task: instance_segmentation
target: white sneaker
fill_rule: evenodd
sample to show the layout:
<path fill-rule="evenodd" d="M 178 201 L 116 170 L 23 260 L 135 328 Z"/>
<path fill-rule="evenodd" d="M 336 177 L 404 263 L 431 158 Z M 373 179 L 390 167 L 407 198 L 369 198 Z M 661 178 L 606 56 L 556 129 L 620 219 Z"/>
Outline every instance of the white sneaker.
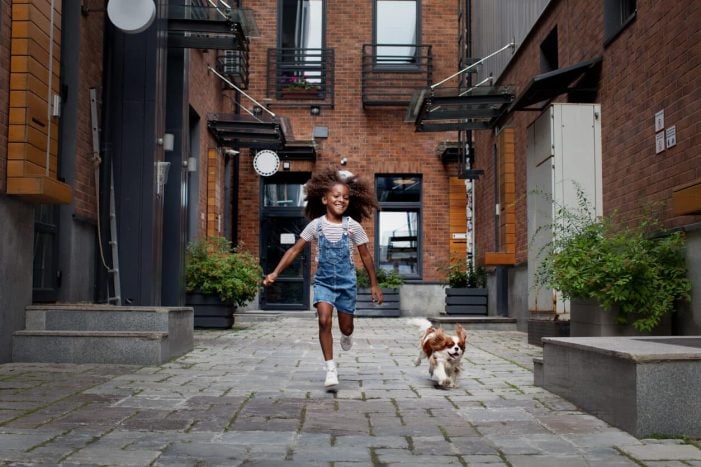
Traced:
<path fill-rule="evenodd" d="M 343 335 L 343 333 L 340 340 L 341 348 L 345 351 L 347 351 L 351 349 L 353 344 L 351 335 Z"/>
<path fill-rule="evenodd" d="M 332 387 L 338 385 L 339 381 L 338 380 L 338 375 L 337 368 L 332 368 L 334 369 L 327 369 L 325 381 L 324 386 L 328 388 L 328 387 Z"/>

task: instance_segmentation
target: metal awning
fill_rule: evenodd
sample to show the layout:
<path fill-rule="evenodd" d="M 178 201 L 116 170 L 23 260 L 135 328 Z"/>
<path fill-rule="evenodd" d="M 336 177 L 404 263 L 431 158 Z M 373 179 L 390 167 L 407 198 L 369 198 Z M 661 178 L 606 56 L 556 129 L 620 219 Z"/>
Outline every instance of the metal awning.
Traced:
<path fill-rule="evenodd" d="M 253 116 L 230 113 L 212 113 L 207 116 L 207 126 L 219 145 L 237 148 L 254 148 L 258 149 L 271 148 L 279 149 L 285 145 L 285 137 L 280 120 L 276 118 L 258 118 Z"/>
<path fill-rule="evenodd" d="M 238 8 L 232 8 L 220 1 L 213 1 L 205 5 L 192 4 L 188 5 L 168 5 L 168 46 L 175 48 L 214 49 L 223 50 L 236 50 L 243 49 L 248 39 L 259 35 L 256 23 L 250 9 Z"/>
<path fill-rule="evenodd" d="M 509 111 L 542 111 L 553 98 L 565 93 L 574 94 L 579 96 L 596 94 L 602 58 L 600 56 L 593 59 L 580 62 L 576 64 L 538 75 L 533 78 L 524 91 L 516 100 Z"/>
<path fill-rule="evenodd" d="M 227 113 L 213 113 L 208 115 L 208 128 L 215 138 L 219 146 L 238 148 L 273 149 L 277 151 L 282 158 L 293 160 L 316 160 L 316 145 L 314 140 L 295 140 L 288 118 L 284 117 L 255 116 Z"/>
<path fill-rule="evenodd" d="M 414 123 L 417 131 L 425 132 L 465 130 L 491 129 L 508 108 L 514 98 L 512 88 L 505 86 L 479 86 L 464 90 L 457 88 L 427 88 L 415 92 L 407 112 L 405 121 Z"/>

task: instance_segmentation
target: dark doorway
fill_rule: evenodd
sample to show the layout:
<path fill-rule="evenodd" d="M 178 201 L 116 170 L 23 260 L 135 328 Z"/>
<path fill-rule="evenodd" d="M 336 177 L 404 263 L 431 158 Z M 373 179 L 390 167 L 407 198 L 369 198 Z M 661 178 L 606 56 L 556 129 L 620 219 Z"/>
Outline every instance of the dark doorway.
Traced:
<path fill-rule="evenodd" d="M 265 273 L 271 272 L 284 254 L 298 239 L 308 221 L 303 215 L 304 197 L 303 186 L 310 174 L 287 174 L 266 178 L 263 184 L 261 227 L 261 264 Z M 263 289 L 260 296 L 260 307 L 264 310 L 309 310 L 311 249 L 308 245 L 304 252 L 281 274 L 276 283 Z"/>

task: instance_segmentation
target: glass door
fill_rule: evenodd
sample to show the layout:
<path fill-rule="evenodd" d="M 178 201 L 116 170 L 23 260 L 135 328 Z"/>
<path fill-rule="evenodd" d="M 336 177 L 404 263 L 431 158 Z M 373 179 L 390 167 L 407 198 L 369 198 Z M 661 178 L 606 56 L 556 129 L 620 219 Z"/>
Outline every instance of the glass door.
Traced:
<path fill-rule="evenodd" d="M 261 220 L 261 264 L 265 273 L 271 272 L 288 249 L 295 244 L 308 221 L 303 215 L 304 198 L 303 183 L 309 178 L 308 174 L 290 174 L 286 177 L 270 177 L 263 183 L 263 208 Z M 310 269 L 311 249 L 308 244 L 306 249 L 295 260 L 278 278 L 275 284 L 263 289 L 260 296 L 260 305 L 262 310 L 310 310 Z"/>

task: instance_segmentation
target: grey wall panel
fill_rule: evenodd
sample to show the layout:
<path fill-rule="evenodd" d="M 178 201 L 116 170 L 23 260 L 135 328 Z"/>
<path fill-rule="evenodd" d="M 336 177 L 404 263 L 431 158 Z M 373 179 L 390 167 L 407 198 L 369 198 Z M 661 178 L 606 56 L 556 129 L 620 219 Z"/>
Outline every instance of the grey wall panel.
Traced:
<path fill-rule="evenodd" d="M 547 5 L 552 0 L 473 0 L 473 57 L 482 58 L 503 47 L 515 38 L 517 49 Z M 513 55 L 509 50 L 487 60 L 480 68 L 475 82 L 479 82 L 491 75 L 497 80 Z"/>

